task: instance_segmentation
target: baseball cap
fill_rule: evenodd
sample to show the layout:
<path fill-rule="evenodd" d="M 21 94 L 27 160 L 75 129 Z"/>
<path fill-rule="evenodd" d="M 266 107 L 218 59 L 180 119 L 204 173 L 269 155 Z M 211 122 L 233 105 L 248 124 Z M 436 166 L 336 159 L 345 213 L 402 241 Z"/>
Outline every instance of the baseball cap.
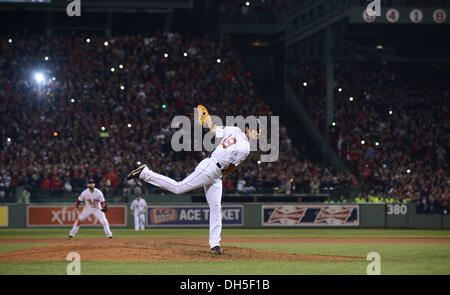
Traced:
<path fill-rule="evenodd" d="M 91 183 L 95 184 L 95 180 L 92 178 L 91 177 L 88 181 L 88 184 L 92 184 Z"/>

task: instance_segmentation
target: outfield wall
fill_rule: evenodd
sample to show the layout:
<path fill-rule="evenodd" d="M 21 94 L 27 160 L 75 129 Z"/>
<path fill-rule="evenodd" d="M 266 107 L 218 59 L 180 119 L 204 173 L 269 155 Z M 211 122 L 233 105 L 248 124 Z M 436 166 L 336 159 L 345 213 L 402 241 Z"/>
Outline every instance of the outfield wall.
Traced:
<path fill-rule="evenodd" d="M 450 229 L 450 215 L 420 215 L 416 214 L 415 204 L 358 204 L 354 203 L 336 204 L 310 203 L 256 203 L 232 204 L 228 203 L 222 205 L 223 227 L 250 228 L 399 228 L 424 229 Z M 64 203 L 56 204 L 3 204 L 0 208 L 0 228 L 65 227 L 71 227 L 78 214 L 73 205 Z M 150 205 L 146 213 L 146 219 L 147 227 L 209 227 L 209 207 L 205 204 L 171 204 Z M 109 206 L 110 210 L 106 215 L 111 227 L 134 228 L 134 218 L 131 214 L 129 204 L 116 204 Z M 92 218 L 84 222 L 84 226 L 101 226 L 96 219 Z"/>

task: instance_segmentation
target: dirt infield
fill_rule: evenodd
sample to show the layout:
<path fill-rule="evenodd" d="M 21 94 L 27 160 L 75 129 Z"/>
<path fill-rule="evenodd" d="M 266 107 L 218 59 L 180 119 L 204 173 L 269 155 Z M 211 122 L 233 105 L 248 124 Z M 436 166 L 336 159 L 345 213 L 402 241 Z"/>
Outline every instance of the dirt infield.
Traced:
<path fill-rule="evenodd" d="M 141 239 L 88 239 L 84 239 L 65 240 L 57 239 L 27 239 L 3 240 L 2 243 L 47 243 L 47 245 L 9 252 L 0 253 L 0 261 L 65 261 L 68 253 L 74 251 L 79 253 L 83 260 L 98 261 L 140 261 L 144 262 L 157 261 L 225 261 L 248 260 L 273 261 L 299 261 L 306 262 L 359 260 L 363 258 L 355 257 L 329 256 L 298 254 L 259 250 L 253 249 L 229 246 L 224 246 L 225 255 L 210 255 L 207 243 L 202 239 L 169 239 L 165 238 Z M 230 239 L 230 242 L 235 242 L 239 239 Z"/>
<path fill-rule="evenodd" d="M 88 238 L 79 238 L 74 240 L 58 239 L 1 239 L 0 243 L 40 243 L 45 245 L 9 252 L 0 253 L 0 261 L 64 261 L 68 253 L 74 251 L 79 253 L 83 260 L 100 261 L 141 261 L 145 262 L 156 261 L 224 261 L 249 260 L 272 261 L 323 262 L 358 260 L 364 258 L 358 257 L 330 256 L 287 253 L 229 246 L 223 246 L 225 255 L 214 256 L 209 253 L 209 249 L 205 239 L 197 238 L 160 238 L 138 239 L 112 238 L 113 240 Z M 225 243 L 391 243 L 450 244 L 450 239 L 420 238 L 287 238 L 226 238 L 221 242 Z"/>

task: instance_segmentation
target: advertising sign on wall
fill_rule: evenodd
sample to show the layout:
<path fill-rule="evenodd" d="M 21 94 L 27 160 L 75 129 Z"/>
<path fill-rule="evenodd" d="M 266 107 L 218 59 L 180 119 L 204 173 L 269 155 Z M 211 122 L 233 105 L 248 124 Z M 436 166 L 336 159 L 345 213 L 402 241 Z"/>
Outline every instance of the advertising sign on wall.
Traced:
<path fill-rule="evenodd" d="M 262 206 L 262 225 L 265 226 L 359 226 L 359 205 L 338 205 L 290 205 Z"/>
<path fill-rule="evenodd" d="M 208 206 L 148 206 L 147 222 L 147 226 L 209 226 L 209 219 L 210 211 Z M 243 205 L 237 206 L 222 206 L 222 226 L 243 226 Z"/>

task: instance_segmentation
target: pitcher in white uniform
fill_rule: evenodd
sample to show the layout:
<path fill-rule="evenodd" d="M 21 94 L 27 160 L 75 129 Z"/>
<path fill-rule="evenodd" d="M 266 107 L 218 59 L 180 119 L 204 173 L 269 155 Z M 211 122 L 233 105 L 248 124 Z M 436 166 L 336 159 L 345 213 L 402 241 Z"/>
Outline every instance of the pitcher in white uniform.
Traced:
<path fill-rule="evenodd" d="M 141 196 L 137 196 L 135 200 L 133 200 L 130 207 L 131 209 L 132 215 L 134 215 L 135 230 L 137 231 L 140 230 L 144 230 L 145 226 L 145 212 L 147 208 L 147 204 L 145 200 L 146 199 L 141 198 Z"/>
<path fill-rule="evenodd" d="M 96 219 L 100 222 L 104 229 L 107 238 L 112 238 L 112 234 L 110 230 L 109 224 L 107 220 L 104 212 L 108 210 L 103 193 L 99 189 L 95 188 L 95 181 L 92 179 L 90 179 L 87 184 L 88 188 L 81 193 L 76 203 L 76 209 L 83 200 L 86 205 L 82 211 L 77 218 L 71 231 L 70 230 L 69 239 L 73 239 L 73 238 L 77 233 L 79 229 L 81 224 L 85 219 L 91 215 L 94 215 Z"/>
<path fill-rule="evenodd" d="M 209 236 L 209 243 L 212 253 L 217 254 L 224 253 L 220 246 L 222 223 L 221 204 L 222 190 L 222 179 L 228 176 L 240 163 L 246 159 L 250 152 L 250 146 L 249 139 L 258 139 L 259 135 L 259 125 L 254 129 L 250 130 L 249 127 L 245 127 L 245 132 L 242 132 L 240 128 L 228 126 L 217 126 L 213 124 L 209 115 L 202 126 L 208 126 L 211 131 L 214 132 L 217 138 L 223 138 L 210 157 L 203 159 L 197 166 L 194 172 L 181 181 L 176 181 L 166 176 L 157 173 L 149 169 L 148 165 L 143 165 L 134 170 L 128 175 L 127 179 L 138 178 L 175 194 L 182 194 L 198 188 L 203 187 L 210 210 L 209 225 L 210 229 Z"/>

